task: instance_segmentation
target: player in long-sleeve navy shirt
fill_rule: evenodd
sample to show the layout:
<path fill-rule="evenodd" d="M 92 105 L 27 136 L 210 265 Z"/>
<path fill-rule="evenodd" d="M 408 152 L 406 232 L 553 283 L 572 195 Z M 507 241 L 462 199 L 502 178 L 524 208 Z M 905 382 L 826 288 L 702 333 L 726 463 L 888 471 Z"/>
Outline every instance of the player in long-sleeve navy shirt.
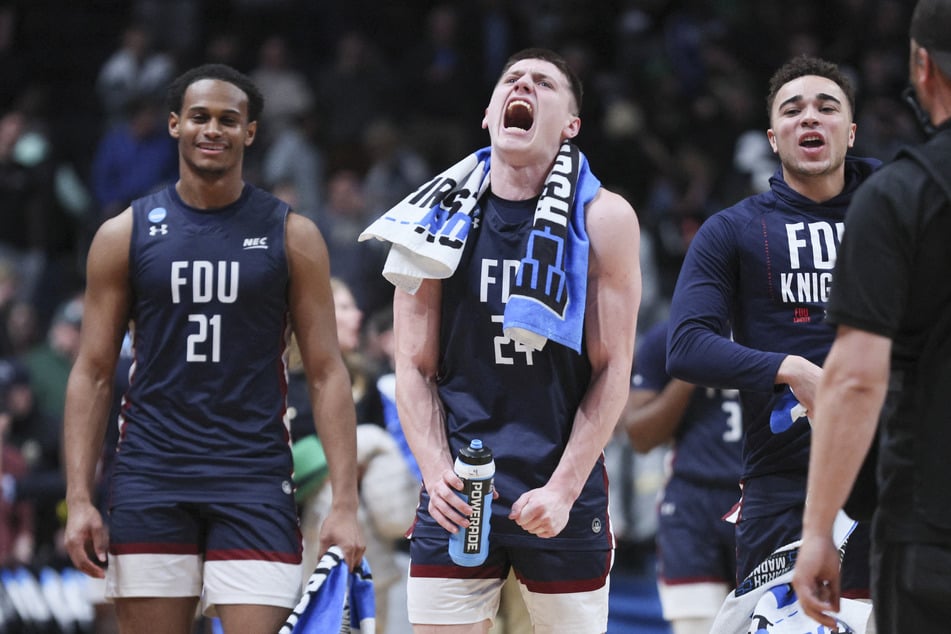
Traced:
<path fill-rule="evenodd" d="M 853 95 L 847 79 L 832 63 L 800 56 L 779 70 L 771 80 L 769 141 L 782 162 L 766 190 L 708 218 L 690 245 L 674 292 L 668 336 L 668 371 L 672 376 L 703 386 L 740 389 L 744 421 L 743 493 L 737 530 L 738 583 L 773 550 L 800 537 L 811 427 L 806 416 L 835 331 L 823 321 L 837 250 L 842 236 L 844 215 L 855 190 L 878 165 L 877 160 L 845 157 L 855 135 Z M 865 569 L 855 588 L 867 583 L 867 561 L 860 562 Z"/>

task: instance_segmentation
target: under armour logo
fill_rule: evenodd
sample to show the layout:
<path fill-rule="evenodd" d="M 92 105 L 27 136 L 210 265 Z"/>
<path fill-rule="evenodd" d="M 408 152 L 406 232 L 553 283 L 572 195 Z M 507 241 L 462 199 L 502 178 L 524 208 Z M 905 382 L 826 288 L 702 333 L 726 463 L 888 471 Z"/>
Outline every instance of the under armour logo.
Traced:
<path fill-rule="evenodd" d="M 149 236 L 164 235 L 168 234 L 168 224 L 162 224 L 160 225 L 151 225 L 149 228 Z"/>

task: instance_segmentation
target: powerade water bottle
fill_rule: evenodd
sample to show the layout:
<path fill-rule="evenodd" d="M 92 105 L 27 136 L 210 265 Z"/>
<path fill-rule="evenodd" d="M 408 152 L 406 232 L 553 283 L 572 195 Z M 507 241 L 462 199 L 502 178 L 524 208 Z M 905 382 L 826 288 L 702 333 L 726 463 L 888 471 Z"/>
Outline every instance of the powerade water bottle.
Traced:
<path fill-rule="evenodd" d="M 491 509 L 493 494 L 493 482 L 495 467 L 491 450 L 483 445 L 481 440 L 473 439 L 468 446 L 461 449 L 454 464 L 454 471 L 463 480 L 464 486 L 460 496 L 473 508 L 469 518 L 469 526 L 450 535 L 449 552 L 451 559 L 460 566 L 475 567 L 485 562 L 488 552 L 488 540 L 490 531 Z"/>

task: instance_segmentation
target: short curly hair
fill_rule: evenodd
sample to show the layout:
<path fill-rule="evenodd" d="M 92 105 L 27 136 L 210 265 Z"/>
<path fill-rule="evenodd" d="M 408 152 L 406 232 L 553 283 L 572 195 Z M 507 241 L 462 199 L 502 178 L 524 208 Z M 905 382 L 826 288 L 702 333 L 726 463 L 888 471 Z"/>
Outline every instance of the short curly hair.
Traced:
<path fill-rule="evenodd" d="M 823 59 L 806 55 L 799 55 L 780 67 L 772 76 L 769 82 L 769 90 L 766 100 L 768 118 L 772 116 L 772 109 L 777 95 L 782 86 L 797 78 L 810 75 L 824 77 L 836 83 L 842 90 L 848 99 L 851 116 L 855 116 L 855 91 L 850 79 L 836 64 Z"/>
<path fill-rule="evenodd" d="M 167 92 L 167 104 L 169 111 L 180 115 L 186 89 L 192 84 L 203 79 L 218 80 L 233 84 L 247 95 L 248 101 L 248 121 L 257 121 L 263 111 L 264 103 L 264 97 L 258 88 L 249 77 L 229 66 L 222 64 L 205 64 L 188 70 L 172 81 Z"/>

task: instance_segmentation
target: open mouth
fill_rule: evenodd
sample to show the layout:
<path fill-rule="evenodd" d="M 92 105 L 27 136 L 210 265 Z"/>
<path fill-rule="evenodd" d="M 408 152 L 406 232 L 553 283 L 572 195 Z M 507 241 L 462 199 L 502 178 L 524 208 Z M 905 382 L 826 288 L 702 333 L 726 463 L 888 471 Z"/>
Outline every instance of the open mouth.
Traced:
<path fill-rule="evenodd" d="M 533 126 L 534 116 L 533 109 L 530 103 L 521 99 L 517 99 L 510 102 L 505 111 L 503 125 L 505 129 L 514 129 L 528 130 Z"/>
<path fill-rule="evenodd" d="M 820 147 L 824 145 L 824 140 L 820 136 L 816 135 L 809 135 L 800 139 L 799 146 L 807 148 L 816 148 Z"/>

